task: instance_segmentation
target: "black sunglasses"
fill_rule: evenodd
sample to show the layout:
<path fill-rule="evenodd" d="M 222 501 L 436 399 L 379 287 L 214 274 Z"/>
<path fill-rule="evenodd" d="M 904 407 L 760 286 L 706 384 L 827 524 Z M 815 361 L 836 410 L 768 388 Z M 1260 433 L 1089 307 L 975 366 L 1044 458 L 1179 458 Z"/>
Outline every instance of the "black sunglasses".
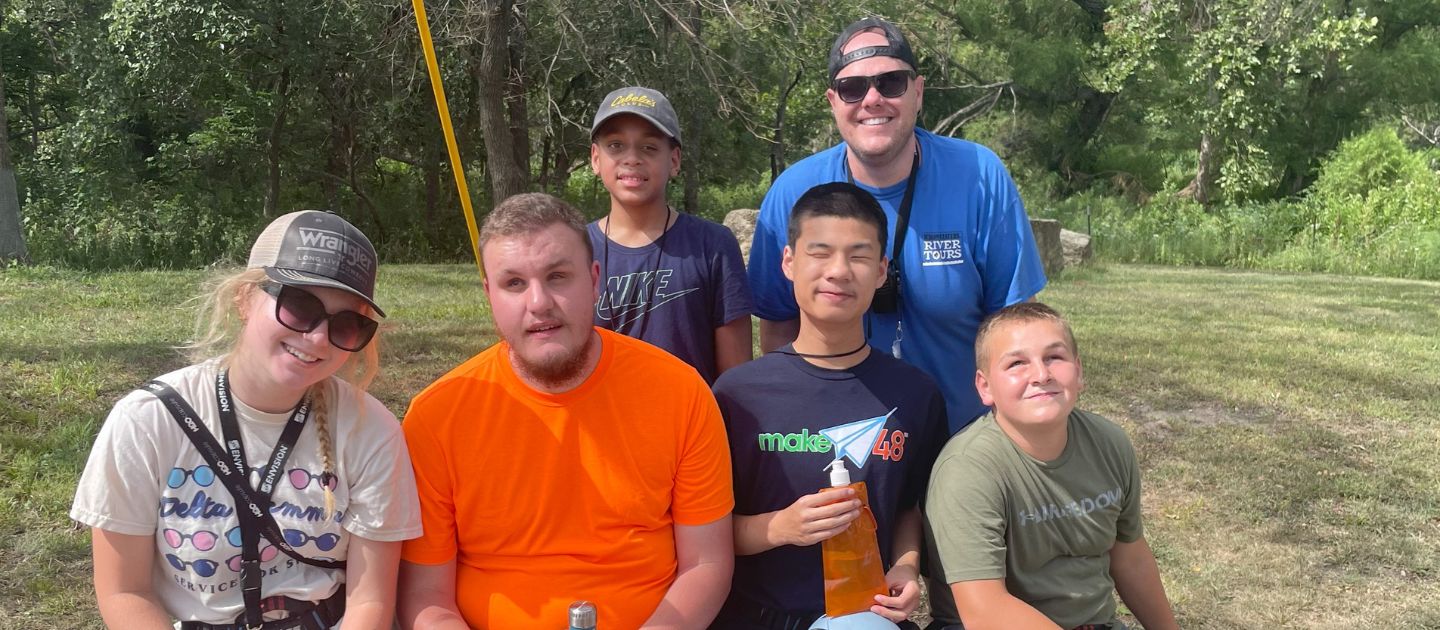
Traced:
<path fill-rule="evenodd" d="M 843 102 L 852 103 L 861 101 L 868 93 L 872 84 L 880 95 L 886 98 L 896 98 L 906 93 L 911 79 L 916 75 L 914 71 L 901 69 L 870 76 L 854 76 L 839 78 L 832 83 L 832 87 Z"/>
<path fill-rule="evenodd" d="M 363 349 L 372 339 L 378 327 L 378 322 L 355 311 L 347 310 L 332 314 L 327 312 L 322 301 L 308 291 L 272 282 L 262 284 L 262 290 L 275 298 L 276 306 L 275 316 L 277 321 L 290 330 L 302 333 L 311 332 L 323 322 L 328 321 L 328 338 L 331 344 L 340 349 L 353 352 Z"/>

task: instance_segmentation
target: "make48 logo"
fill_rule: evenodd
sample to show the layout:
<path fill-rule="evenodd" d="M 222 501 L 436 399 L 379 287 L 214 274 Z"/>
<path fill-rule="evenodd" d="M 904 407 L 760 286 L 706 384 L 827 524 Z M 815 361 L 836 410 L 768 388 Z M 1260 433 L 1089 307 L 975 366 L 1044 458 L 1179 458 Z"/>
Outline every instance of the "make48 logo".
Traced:
<path fill-rule="evenodd" d="M 836 458 L 846 457 L 858 468 L 863 468 L 869 457 L 875 456 L 883 460 L 898 462 L 903 458 L 908 434 L 898 429 L 888 430 L 885 425 L 896 410 L 892 410 L 887 414 L 826 428 L 812 434 L 808 428 L 796 433 L 763 433 L 758 435 L 758 448 L 764 452 L 833 453 Z"/>

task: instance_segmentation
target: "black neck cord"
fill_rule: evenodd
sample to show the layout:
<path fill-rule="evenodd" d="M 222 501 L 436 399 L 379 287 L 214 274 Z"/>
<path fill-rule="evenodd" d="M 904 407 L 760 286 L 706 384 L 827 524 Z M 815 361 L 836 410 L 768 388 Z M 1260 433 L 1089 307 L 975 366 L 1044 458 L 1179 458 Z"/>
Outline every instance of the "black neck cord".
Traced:
<path fill-rule="evenodd" d="M 840 358 L 850 356 L 858 353 L 865 349 L 868 345 L 868 341 L 862 340 L 862 344 L 858 347 L 850 351 L 833 354 L 814 354 L 804 353 L 793 350 L 793 343 L 790 350 L 777 350 L 778 353 L 809 359 L 829 359 Z"/>
<path fill-rule="evenodd" d="M 667 203 L 661 235 L 654 241 L 656 252 L 655 262 L 648 280 L 650 286 L 648 292 L 641 288 L 642 298 L 638 305 L 641 310 L 629 323 L 630 330 L 634 333 L 638 321 L 640 328 L 639 334 L 630 334 L 625 332 L 625 321 L 616 322 L 614 330 L 619 333 L 639 338 L 643 335 L 645 326 L 649 319 L 644 309 L 654 297 L 657 286 L 656 278 L 663 255 L 663 243 L 671 225 L 670 221 L 672 209 Z M 603 272 L 607 279 L 607 286 L 610 272 L 608 265 L 608 256 L 610 249 L 611 240 L 609 236 L 611 217 L 606 217 L 603 233 L 605 238 L 605 247 L 602 260 Z M 646 282 L 646 278 L 642 277 L 640 282 Z M 643 318 L 644 322 L 639 321 Z"/>

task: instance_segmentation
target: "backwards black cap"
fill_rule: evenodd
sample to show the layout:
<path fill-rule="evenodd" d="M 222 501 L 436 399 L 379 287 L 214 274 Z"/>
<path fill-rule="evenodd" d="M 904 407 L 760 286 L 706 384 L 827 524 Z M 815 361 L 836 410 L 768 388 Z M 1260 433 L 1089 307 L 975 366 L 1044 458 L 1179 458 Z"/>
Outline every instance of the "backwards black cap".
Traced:
<path fill-rule="evenodd" d="M 853 62 L 870 57 L 885 56 L 896 58 L 910 65 L 912 70 L 918 70 L 918 65 L 910 45 L 902 32 L 893 23 L 877 17 L 869 17 L 857 21 L 848 26 L 836 39 L 830 52 L 828 65 L 829 79 L 832 83 L 841 69 Z M 887 39 L 887 45 L 862 47 L 842 55 L 845 45 L 858 34 L 870 30 L 878 30 Z"/>

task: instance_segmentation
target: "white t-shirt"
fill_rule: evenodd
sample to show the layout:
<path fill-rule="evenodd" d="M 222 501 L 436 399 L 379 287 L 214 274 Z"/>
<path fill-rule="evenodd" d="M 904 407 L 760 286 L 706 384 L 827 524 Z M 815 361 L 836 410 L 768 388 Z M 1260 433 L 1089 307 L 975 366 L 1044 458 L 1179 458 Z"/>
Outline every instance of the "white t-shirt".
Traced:
<path fill-rule="evenodd" d="M 157 555 L 153 570 L 153 588 L 169 613 L 179 620 L 231 624 L 244 609 L 239 580 L 239 524 L 234 499 L 156 395 L 137 391 L 122 398 L 113 408 L 97 438 L 79 483 L 69 517 L 86 525 L 121 534 L 155 536 Z M 326 520 L 318 431 L 307 423 L 273 491 L 271 511 L 289 543 L 305 556 L 345 560 L 350 535 L 378 541 L 398 541 L 418 537 L 422 531 L 413 473 L 398 421 L 380 402 L 339 379 L 332 379 L 339 389 L 332 392 L 330 422 L 336 483 L 333 514 Z M 343 587 L 344 573 L 300 563 L 262 539 L 263 596 L 283 595 L 302 600 L 319 602 Z M 291 413 L 263 413 L 234 398 L 252 483 L 256 484 Z M 217 441 L 222 441 L 215 390 L 216 362 L 206 362 L 160 376 L 194 408 Z"/>

